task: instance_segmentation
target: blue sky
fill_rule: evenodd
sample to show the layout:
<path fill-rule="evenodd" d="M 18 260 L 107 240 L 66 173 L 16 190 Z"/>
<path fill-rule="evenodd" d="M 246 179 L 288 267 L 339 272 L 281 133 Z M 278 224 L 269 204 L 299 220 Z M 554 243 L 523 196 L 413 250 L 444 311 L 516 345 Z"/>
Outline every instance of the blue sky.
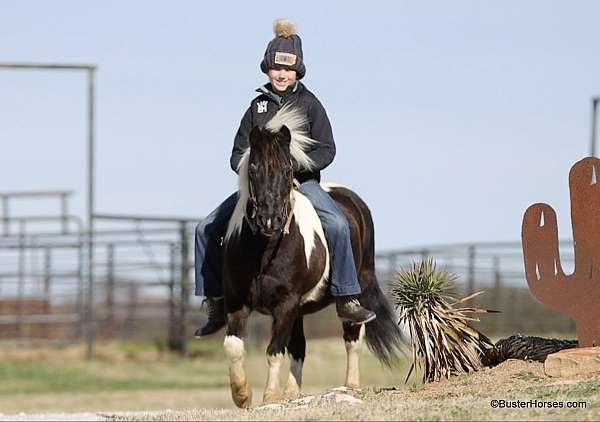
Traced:
<path fill-rule="evenodd" d="M 377 249 L 472 241 L 519 240 L 523 211 L 534 202 L 548 202 L 557 210 L 561 237 L 571 237 L 567 178 L 571 164 L 589 154 L 591 96 L 600 95 L 599 2 L 590 1 L 412 1 L 369 2 L 327 1 L 281 2 L 17 1 L 0 1 L 0 61 L 81 62 L 98 64 L 97 169 L 97 211 L 202 217 L 235 189 L 235 175 L 227 166 L 234 133 L 255 89 L 266 80 L 258 66 L 272 33 L 272 21 L 283 16 L 296 21 L 303 42 L 307 74 L 303 81 L 323 102 L 331 119 L 339 154 L 324 174 L 324 179 L 344 183 L 362 195 L 374 212 Z M 85 210 L 85 78 L 83 74 L 0 70 L 0 191 L 55 189 L 75 189 L 74 211 L 82 216 Z"/>

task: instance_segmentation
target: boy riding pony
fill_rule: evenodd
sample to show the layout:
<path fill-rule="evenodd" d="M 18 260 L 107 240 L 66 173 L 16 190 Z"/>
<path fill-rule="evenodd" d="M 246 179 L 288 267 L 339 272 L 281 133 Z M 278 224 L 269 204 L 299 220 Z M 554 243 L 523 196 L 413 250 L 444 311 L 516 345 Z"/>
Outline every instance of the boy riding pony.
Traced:
<path fill-rule="evenodd" d="M 260 68 L 269 77 L 269 82 L 256 90 L 261 94 L 254 98 L 243 116 L 235 138 L 230 163 L 233 170 L 237 172 L 242 153 L 249 147 L 249 134 L 254 126 L 263 127 L 283 105 L 293 103 L 306 111 L 309 123 L 308 136 L 318 142 L 306 153 L 315 164 L 315 170 L 308 172 L 294 162 L 294 177 L 299 183 L 299 191 L 310 200 L 321 222 L 329 248 L 331 260 L 330 293 L 335 297 L 337 314 L 342 320 L 360 324 L 367 323 L 376 317 L 375 313 L 362 307 L 355 296 L 361 293 L 351 246 L 350 231 L 346 218 L 329 195 L 320 185 L 320 172 L 333 161 L 336 150 L 330 123 L 322 103 L 299 81 L 305 74 L 301 41 L 291 21 L 279 20 L 274 23 L 275 38 L 268 44 Z M 209 322 L 194 333 L 198 337 L 213 334 L 225 325 L 225 315 L 222 278 L 221 240 L 225 234 L 229 221 L 237 202 L 238 192 L 230 196 L 196 226 L 195 249 L 196 296 L 207 296 Z"/>

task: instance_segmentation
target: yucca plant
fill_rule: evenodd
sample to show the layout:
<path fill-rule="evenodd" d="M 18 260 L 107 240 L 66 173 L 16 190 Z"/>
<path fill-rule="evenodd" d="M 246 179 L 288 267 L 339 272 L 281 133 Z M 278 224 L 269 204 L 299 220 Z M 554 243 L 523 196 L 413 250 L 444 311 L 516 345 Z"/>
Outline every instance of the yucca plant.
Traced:
<path fill-rule="evenodd" d="M 483 292 L 476 293 L 459 300 L 453 300 L 448 293 L 457 279 L 456 275 L 445 270 L 437 270 L 435 262 L 432 258 L 420 263 L 413 263 L 409 268 L 399 270 L 391 284 L 390 292 L 399 313 L 399 324 L 407 325 L 411 336 L 413 362 L 408 374 L 407 380 L 417 365 L 423 370 L 423 382 L 436 381 L 444 377 L 448 379 L 451 375 L 480 370 L 483 366 L 481 358 L 493 345 L 489 338 L 468 325 L 468 321 L 478 321 L 478 318 L 469 315 L 491 311 L 473 307 L 457 307 Z"/>

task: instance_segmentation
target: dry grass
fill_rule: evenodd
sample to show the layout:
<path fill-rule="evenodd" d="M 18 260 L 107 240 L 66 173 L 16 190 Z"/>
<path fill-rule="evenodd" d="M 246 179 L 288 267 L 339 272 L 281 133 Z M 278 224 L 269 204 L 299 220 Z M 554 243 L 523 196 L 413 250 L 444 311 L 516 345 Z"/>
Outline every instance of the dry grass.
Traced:
<path fill-rule="evenodd" d="M 342 404 L 322 403 L 304 408 L 277 410 L 262 410 L 194 409 L 181 412 L 166 412 L 143 415 L 139 414 L 134 417 L 117 417 L 117 420 L 300 420 L 598 420 L 600 415 L 600 376 L 586 376 L 565 380 L 557 380 L 544 376 L 542 364 L 533 362 L 508 361 L 495 368 L 451 378 L 450 380 L 397 391 L 385 391 L 374 389 L 366 389 L 354 395 L 364 400 L 364 404 L 351 406 Z M 563 402 L 580 400 L 587 402 L 587 409 L 494 409 L 490 404 L 492 399 L 554 401 Z"/>
<path fill-rule="evenodd" d="M 354 394 L 365 402 L 360 407 L 322 402 L 300 409 L 242 411 L 234 408 L 229 395 L 227 366 L 219 337 L 209 342 L 195 342 L 192 351 L 195 358 L 182 360 L 147 345 L 111 343 L 99 346 L 100 359 L 91 363 L 85 361 L 82 349 L 76 346 L 59 349 L 13 350 L 4 347 L 0 353 L 0 371 L 21 365 L 45 369 L 46 375 L 17 371 L 0 373 L 0 413 L 100 411 L 112 420 L 403 420 L 600 420 L 600 377 L 581 377 L 557 380 L 545 377 L 541 364 L 509 360 L 495 368 L 451 378 L 447 381 L 422 385 L 416 382 L 405 388 L 402 383 L 408 369 L 408 362 L 396 372 L 385 371 L 368 351 L 363 352 L 362 368 L 364 390 Z M 345 350 L 342 341 L 337 339 L 309 340 L 304 393 L 314 394 L 323 393 L 344 381 Z M 588 409 L 494 409 L 489 405 L 492 399 L 517 400 L 586 400 Z M 265 350 L 262 346 L 248 351 L 248 371 L 255 395 L 255 405 L 259 405 L 266 374 Z M 114 414 L 120 411 L 155 411 L 129 416 Z M 53 375 L 59 377 L 66 374 L 58 385 L 49 383 L 47 378 Z M 390 392 L 382 387 L 398 386 L 399 390 Z M 69 384 L 69 376 L 75 376 L 75 383 Z M 105 385 L 94 385 L 100 379 Z M 172 387 L 161 388 L 166 383 Z"/>

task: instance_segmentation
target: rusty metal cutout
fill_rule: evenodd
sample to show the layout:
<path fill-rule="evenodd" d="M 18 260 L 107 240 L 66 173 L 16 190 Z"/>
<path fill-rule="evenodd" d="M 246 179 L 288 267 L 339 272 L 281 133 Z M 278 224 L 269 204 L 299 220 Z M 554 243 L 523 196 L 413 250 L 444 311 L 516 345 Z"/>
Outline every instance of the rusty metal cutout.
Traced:
<path fill-rule="evenodd" d="M 574 272 L 566 276 L 562 269 L 559 252 L 556 212 L 547 204 L 539 203 L 530 206 L 524 214 L 522 229 L 522 243 L 526 276 L 529 287 L 534 296 L 547 306 L 572 318 L 576 323 L 579 347 L 600 346 L 600 158 L 588 157 L 578 162 L 570 169 L 569 180 L 575 260 Z"/>

